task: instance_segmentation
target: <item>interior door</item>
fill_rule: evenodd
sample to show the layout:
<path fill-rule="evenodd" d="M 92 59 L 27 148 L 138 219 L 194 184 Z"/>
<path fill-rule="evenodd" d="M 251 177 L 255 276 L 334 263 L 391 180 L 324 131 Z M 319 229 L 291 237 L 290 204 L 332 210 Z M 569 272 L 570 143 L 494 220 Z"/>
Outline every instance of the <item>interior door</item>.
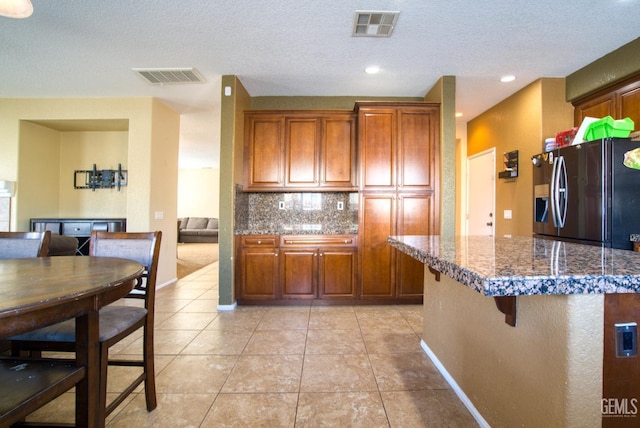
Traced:
<path fill-rule="evenodd" d="M 466 217 L 466 234 L 471 235 L 494 236 L 495 220 L 494 216 L 495 208 L 495 148 L 493 148 L 472 156 L 467 159 L 467 166 L 468 176 L 467 185 L 468 211 Z"/>

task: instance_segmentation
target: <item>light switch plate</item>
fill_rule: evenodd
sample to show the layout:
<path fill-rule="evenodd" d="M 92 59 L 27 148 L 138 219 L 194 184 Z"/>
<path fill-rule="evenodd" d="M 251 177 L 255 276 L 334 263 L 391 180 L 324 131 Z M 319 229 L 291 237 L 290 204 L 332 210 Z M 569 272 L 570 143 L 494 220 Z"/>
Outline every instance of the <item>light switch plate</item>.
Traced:
<path fill-rule="evenodd" d="M 512 210 L 504 210 L 503 217 L 505 219 L 512 219 Z"/>

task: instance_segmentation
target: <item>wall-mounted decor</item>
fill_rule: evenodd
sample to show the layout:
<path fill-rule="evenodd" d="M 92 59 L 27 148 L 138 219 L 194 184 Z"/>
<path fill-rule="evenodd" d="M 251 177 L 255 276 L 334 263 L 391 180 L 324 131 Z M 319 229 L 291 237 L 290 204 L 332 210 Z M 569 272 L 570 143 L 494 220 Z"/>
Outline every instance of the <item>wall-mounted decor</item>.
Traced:
<path fill-rule="evenodd" d="M 91 189 L 95 192 L 95 189 L 113 188 L 115 187 L 119 191 L 121 187 L 127 185 L 128 179 L 128 175 L 127 170 L 123 170 L 120 163 L 117 170 L 110 169 L 104 170 L 97 170 L 95 163 L 92 170 L 76 170 L 74 173 L 74 189 Z"/>
<path fill-rule="evenodd" d="M 518 176 L 518 149 L 513 151 L 509 152 L 503 154 L 503 158 L 504 170 L 498 173 L 499 178 L 514 178 Z"/>

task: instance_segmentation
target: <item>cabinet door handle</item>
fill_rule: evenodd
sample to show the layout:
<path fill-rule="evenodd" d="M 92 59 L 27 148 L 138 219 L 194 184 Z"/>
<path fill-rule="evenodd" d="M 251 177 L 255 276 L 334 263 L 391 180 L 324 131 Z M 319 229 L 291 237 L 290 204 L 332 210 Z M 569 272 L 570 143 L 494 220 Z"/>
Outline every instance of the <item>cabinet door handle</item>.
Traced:
<path fill-rule="evenodd" d="M 262 242 L 263 241 L 259 240 L 257 241 L 258 245 L 262 244 Z"/>

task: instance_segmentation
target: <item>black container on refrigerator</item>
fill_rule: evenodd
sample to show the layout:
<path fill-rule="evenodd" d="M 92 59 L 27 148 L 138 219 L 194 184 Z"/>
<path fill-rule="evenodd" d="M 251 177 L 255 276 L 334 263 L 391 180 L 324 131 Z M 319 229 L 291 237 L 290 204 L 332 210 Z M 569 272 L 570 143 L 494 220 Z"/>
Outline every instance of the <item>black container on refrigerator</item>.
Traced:
<path fill-rule="evenodd" d="M 640 233 L 640 170 L 628 168 L 623 163 L 625 153 L 640 147 L 640 143 L 627 139 L 607 138 L 564 147 L 533 156 L 533 176 L 534 212 L 533 233 L 540 237 L 547 237 L 569 241 L 631 250 L 630 234 Z"/>

